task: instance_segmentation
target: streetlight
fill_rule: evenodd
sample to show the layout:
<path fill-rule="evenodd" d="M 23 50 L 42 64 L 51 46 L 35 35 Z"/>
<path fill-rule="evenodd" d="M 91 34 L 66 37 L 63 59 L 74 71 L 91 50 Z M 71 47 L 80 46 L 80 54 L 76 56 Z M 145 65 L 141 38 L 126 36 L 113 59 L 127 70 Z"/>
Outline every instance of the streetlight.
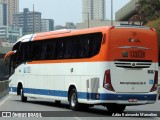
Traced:
<path fill-rule="evenodd" d="M 113 0 L 111 0 L 111 26 L 113 26 Z"/>
<path fill-rule="evenodd" d="M 33 33 L 35 33 L 35 21 L 34 8 L 34 0 L 33 1 Z"/>
<path fill-rule="evenodd" d="M 88 19 L 88 29 L 89 27 L 89 12 L 87 13 Z"/>

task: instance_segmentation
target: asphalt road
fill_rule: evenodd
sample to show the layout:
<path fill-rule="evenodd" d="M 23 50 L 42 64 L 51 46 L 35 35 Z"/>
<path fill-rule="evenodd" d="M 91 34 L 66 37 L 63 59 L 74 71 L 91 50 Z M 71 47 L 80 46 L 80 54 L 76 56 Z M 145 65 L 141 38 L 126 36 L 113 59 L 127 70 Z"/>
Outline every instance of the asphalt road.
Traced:
<path fill-rule="evenodd" d="M 28 102 L 24 103 L 20 101 L 20 96 L 8 95 L 7 95 L 1 99 L 0 100 L 0 116 L 4 115 L 2 116 L 4 117 L 0 117 L 0 120 L 5 120 L 9 119 L 16 120 L 23 119 L 21 118 L 17 118 L 17 116 L 24 117 L 31 117 L 29 118 L 22 118 L 25 119 L 30 120 L 34 119 L 41 120 L 53 120 L 53 118 L 59 120 L 106 120 L 130 120 L 134 119 L 138 120 L 155 119 L 160 120 L 160 112 L 159 114 L 160 108 L 160 101 L 158 101 L 154 104 L 135 106 L 128 106 L 124 112 L 125 113 L 117 114 L 110 114 L 105 107 L 101 106 L 97 106 L 93 107 L 88 110 L 78 111 L 78 112 L 69 110 L 69 106 L 68 103 L 62 103 L 58 105 L 54 103 L 55 102 L 51 100 L 41 99 L 28 98 Z M 4 116 L 12 115 L 12 118 L 8 118 Z M 40 118 L 34 118 L 31 116 L 37 116 Z M 44 117 L 46 116 L 53 116 L 51 117 Z M 120 115 L 121 117 L 120 117 L 115 115 Z M 148 117 L 144 117 L 145 114 Z M 123 116 L 124 116 L 124 115 L 128 117 L 122 117 Z M 6 113 L 6 111 L 8 112 L 10 113 Z M 158 117 L 155 116 L 158 115 Z M 151 117 L 149 116 L 152 115 Z"/>

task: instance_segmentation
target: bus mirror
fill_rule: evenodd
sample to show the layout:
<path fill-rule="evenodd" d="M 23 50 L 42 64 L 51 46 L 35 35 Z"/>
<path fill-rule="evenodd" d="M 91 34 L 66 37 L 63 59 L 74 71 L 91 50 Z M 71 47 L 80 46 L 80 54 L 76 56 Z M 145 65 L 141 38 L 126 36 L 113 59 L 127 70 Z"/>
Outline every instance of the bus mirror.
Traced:
<path fill-rule="evenodd" d="M 16 51 L 15 49 L 14 51 L 10 51 L 5 54 L 4 59 L 6 65 L 7 65 L 7 61 L 8 57 L 9 57 L 17 52 Z"/>

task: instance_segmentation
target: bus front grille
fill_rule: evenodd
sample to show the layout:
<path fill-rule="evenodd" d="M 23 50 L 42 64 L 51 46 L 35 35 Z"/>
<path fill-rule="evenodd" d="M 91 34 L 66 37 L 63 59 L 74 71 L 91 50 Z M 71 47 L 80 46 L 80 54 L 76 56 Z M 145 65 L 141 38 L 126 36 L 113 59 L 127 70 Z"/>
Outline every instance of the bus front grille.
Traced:
<path fill-rule="evenodd" d="M 150 67 L 152 63 L 152 61 L 130 61 L 132 60 L 126 61 L 120 61 L 122 60 L 118 61 L 117 60 L 115 61 L 114 62 L 114 63 L 116 67 L 125 68 L 150 68 Z"/>

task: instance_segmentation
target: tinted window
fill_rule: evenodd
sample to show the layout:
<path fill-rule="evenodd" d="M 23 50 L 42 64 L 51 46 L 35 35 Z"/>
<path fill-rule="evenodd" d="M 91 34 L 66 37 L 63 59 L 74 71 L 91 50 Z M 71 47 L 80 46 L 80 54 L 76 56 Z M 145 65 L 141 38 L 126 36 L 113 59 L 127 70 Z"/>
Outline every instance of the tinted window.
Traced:
<path fill-rule="evenodd" d="M 20 48 L 17 53 L 17 60 L 22 62 L 26 61 L 37 60 L 47 60 L 66 59 L 70 59 L 85 58 L 89 58 L 94 56 L 98 54 L 99 53 L 102 39 L 102 33 L 91 33 L 93 34 L 88 34 L 72 36 L 60 38 L 50 39 L 46 40 L 38 41 L 27 42 L 21 43 Z"/>

